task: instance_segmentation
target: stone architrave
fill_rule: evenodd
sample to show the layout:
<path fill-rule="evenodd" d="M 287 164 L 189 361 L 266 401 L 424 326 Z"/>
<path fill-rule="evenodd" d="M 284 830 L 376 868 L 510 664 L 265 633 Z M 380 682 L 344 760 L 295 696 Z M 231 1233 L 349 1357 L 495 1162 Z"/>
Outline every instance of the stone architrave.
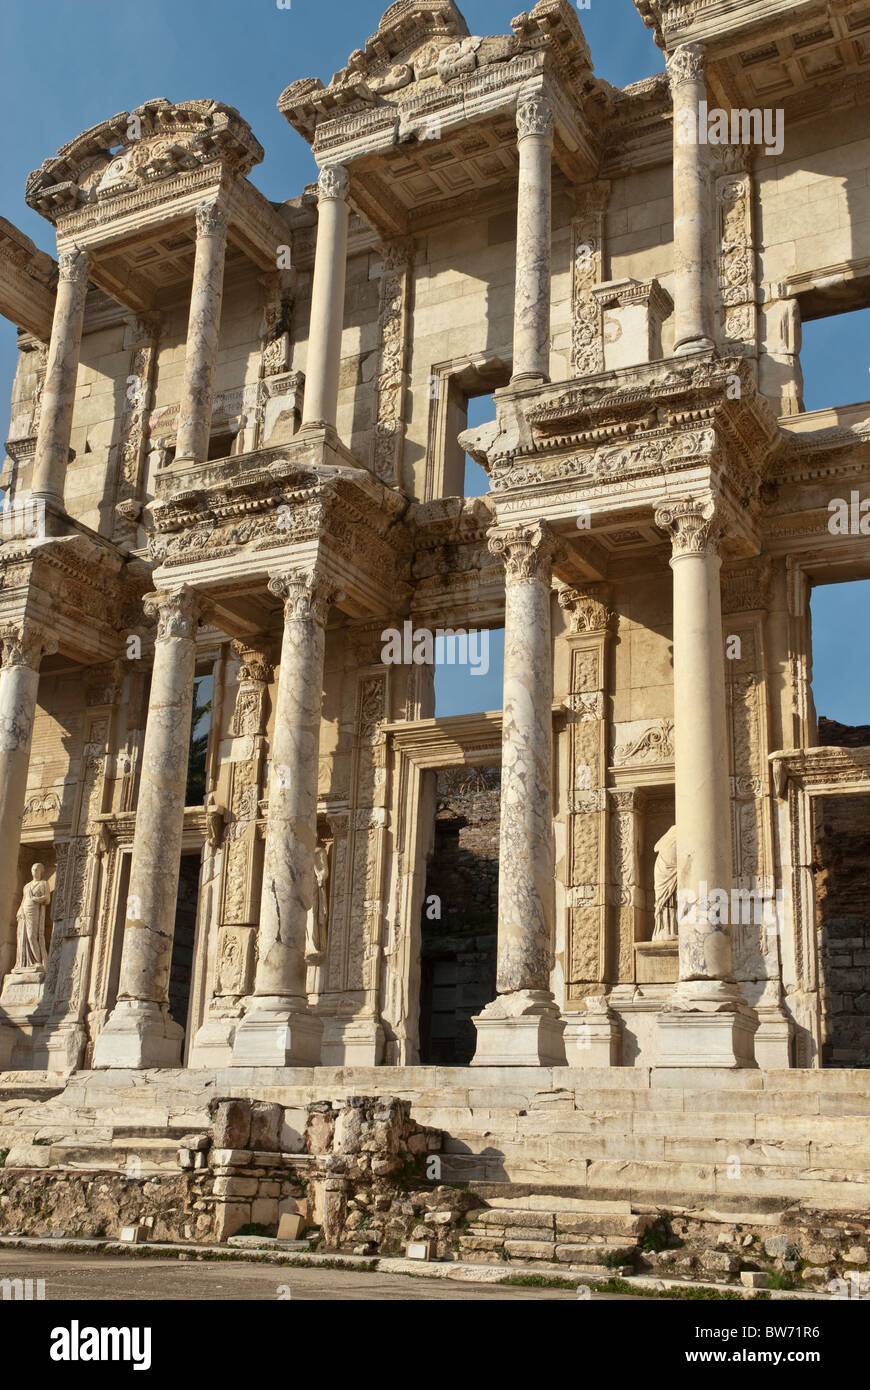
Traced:
<path fill-rule="evenodd" d="M 335 429 L 336 425 L 346 277 L 347 248 L 350 207 L 348 202 L 349 180 L 347 170 L 340 166 L 327 166 L 322 169 L 318 181 L 319 216 L 313 281 L 302 427 Z"/>
<path fill-rule="evenodd" d="M 271 753 L 268 817 L 258 935 L 258 961 L 253 995 L 235 1036 L 232 1064 L 282 1066 L 318 1063 L 323 1022 L 308 1010 L 305 957 L 306 927 L 315 896 L 315 851 L 317 843 L 317 787 L 326 626 L 330 603 L 337 597 L 335 589 L 319 571 L 290 571 L 273 576 L 268 588 L 284 602 L 284 625 Z"/>
<path fill-rule="evenodd" d="M 184 377 L 179 411 L 175 462 L 201 462 L 207 458 L 214 397 L 214 385 L 219 341 L 228 222 L 228 212 L 217 199 L 201 204 L 196 208 L 196 248 L 187 335 Z"/>
<path fill-rule="evenodd" d="M 679 976 L 676 991 L 659 1017 L 660 1065 L 752 1066 L 755 1017 L 743 1002 L 733 978 L 733 946 L 729 907 L 721 911 L 724 894 L 729 906 L 733 876 L 718 525 L 715 502 L 710 497 L 673 503 L 656 510 L 655 521 L 672 539 L 675 787 L 678 904 Z"/>
<path fill-rule="evenodd" d="M 555 123 L 550 105 L 542 93 L 520 96 L 517 112 L 519 167 L 515 301 L 513 382 L 549 382 L 550 324 L 551 320 L 552 154 Z"/>
<path fill-rule="evenodd" d="M 186 585 L 176 588 L 145 596 L 145 610 L 157 614 L 158 624 L 133 845 L 117 1004 L 95 1043 L 93 1066 L 141 1068 L 179 1065 L 184 1030 L 169 1016 L 168 991 L 174 933 L 193 704 L 197 628 L 200 610 L 198 595 Z"/>
<path fill-rule="evenodd" d="M 32 496 L 57 509 L 63 509 L 65 476 L 69 459 L 69 450 L 85 305 L 88 287 L 89 255 L 81 248 L 73 244 L 58 254 L 59 277 L 38 430 L 31 485 Z"/>
<path fill-rule="evenodd" d="M 6 934 L 13 922 L 18 890 L 18 861 L 39 676 L 39 667 L 43 657 L 57 651 L 57 638 L 41 624 L 25 617 L 22 621 L 4 624 L 0 629 L 2 648 L 0 671 L 0 975 L 13 965 L 14 942 Z"/>
<path fill-rule="evenodd" d="M 555 542 L 549 527 L 544 522 L 526 527 L 492 529 L 488 547 L 505 565 L 505 637 L 498 927 L 497 997 L 473 1020 L 478 1033 L 473 1065 L 564 1065 L 563 1022 L 550 987 L 553 952 L 554 904 L 554 846 L 552 800 L 552 721 L 551 574 Z"/>
<path fill-rule="evenodd" d="M 703 50 L 699 44 L 682 44 L 667 59 L 673 106 L 674 283 L 675 355 L 709 349 L 714 345 L 713 316 L 713 255 L 712 206 L 708 141 L 697 138 L 707 96 Z"/>

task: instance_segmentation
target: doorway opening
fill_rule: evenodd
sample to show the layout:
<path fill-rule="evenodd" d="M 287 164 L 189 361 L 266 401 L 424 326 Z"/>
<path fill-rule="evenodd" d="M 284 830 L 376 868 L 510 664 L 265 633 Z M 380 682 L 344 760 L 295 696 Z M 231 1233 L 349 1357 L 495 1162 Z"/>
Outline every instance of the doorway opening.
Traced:
<path fill-rule="evenodd" d="M 175 927 L 169 981 L 169 1011 L 172 1019 L 186 1031 L 190 999 L 201 865 L 201 855 L 199 851 L 193 853 L 186 853 L 181 855 L 176 907 Z"/>
<path fill-rule="evenodd" d="M 459 767 L 440 769 L 436 774 L 436 805 L 434 847 L 428 868 L 421 927 L 420 1061 L 424 1064 L 462 1066 L 470 1064 L 477 1045 L 473 1017 L 495 998 L 498 907 L 498 869 L 501 768 L 496 765 L 477 768 Z"/>

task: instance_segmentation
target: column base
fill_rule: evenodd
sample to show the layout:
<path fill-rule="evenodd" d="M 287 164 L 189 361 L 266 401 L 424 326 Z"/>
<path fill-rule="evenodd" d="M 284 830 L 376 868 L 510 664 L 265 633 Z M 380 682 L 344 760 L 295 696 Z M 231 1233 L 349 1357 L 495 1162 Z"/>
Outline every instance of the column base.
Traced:
<path fill-rule="evenodd" d="M 565 1024 L 549 991 L 524 990 L 500 996 L 485 1007 L 482 1013 L 472 1019 L 477 1032 L 477 1044 L 471 1066 L 563 1066 L 567 1065 L 564 1037 Z"/>
<path fill-rule="evenodd" d="M 743 1001 L 734 989 L 723 984 L 717 989 L 717 982 L 682 982 L 674 995 L 658 1016 L 659 1055 L 656 1064 L 660 1067 L 755 1067 L 754 1036 L 758 1023 L 756 1015 Z"/>
<path fill-rule="evenodd" d="M 232 1065 L 232 1049 L 240 1018 L 233 1016 L 213 1016 L 206 1018 L 194 1037 L 189 1053 L 188 1066 L 192 1069 L 220 1068 Z"/>
<path fill-rule="evenodd" d="M 713 341 L 706 337 L 695 338 L 680 343 L 674 347 L 673 354 L 676 357 L 695 353 L 708 352 L 715 349 L 715 345 Z"/>
<path fill-rule="evenodd" d="M 121 1000 L 116 1005 L 105 1026 L 95 1042 L 92 1065 L 94 1069 L 121 1068 L 125 1069 L 176 1068 L 180 1067 L 184 1030 L 169 1017 L 168 1006 L 149 1001 Z"/>
<path fill-rule="evenodd" d="M 236 1029 L 231 1062 L 232 1066 L 288 1067 L 320 1065 L 323 1019 L 307 1011 L 305 999 L 255 997 Z"/>

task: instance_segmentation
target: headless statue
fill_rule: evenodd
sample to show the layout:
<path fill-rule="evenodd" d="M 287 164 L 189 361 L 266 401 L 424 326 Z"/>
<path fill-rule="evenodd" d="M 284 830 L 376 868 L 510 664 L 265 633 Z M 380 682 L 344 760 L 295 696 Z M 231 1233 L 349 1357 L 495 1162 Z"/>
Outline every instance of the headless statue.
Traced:
<path fill-rule="evenodd" d="M 672 826 L 660 839 L 654 847 L 657 856 L 654 871 L 655 901 L 655 922 L 652 940 L 672 939 L 677 937 L 677 870 L 676 827 Z"/>
<path fill-rule="evenodd" d="M 46 964 L 45 933 L 47 912 L 51 896 L 49 887 L 44 877 L 44 865 L 37 863 L 33 865 L 31 879 L 25 886 L 17 916 L 17 949 L 16 970 L 44 970 Z"/>

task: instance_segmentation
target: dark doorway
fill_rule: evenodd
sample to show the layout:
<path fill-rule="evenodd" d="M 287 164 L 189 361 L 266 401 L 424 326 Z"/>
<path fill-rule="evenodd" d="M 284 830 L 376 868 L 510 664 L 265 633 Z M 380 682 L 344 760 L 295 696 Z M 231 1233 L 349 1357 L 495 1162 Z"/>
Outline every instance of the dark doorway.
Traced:
<path fill-rule="evenodd" d="M 825 1067 L 870 1068 L 870 991 L 867 986 L 870 957 L 870 795 L 854 794 L 814 798 L 814 871 L 821 982 L 822 1036 L 822 1063 Z M 850 730 L 854 735 L 869 734 L 870 730 Z"/>
<path fill-rule="evenodd" d="M 169 1008 L 172 1019 L 186 1030 L 190 996 L 201 862 L 201 856 L 199 852 L 181 855 L 174 936 L 169 985 Z"/>
<path fill-rule="evenodd" d="M 477 1039 L 472 1017 L 495 997 L 497 928 L 500 766 L 475 769 L 459 768 L 442 769 L 437 773 L 435 843 L 429 866 L 422 915 L 420 1062 L 441 1065 L 468 1065 L 474 1054 Z"/>

